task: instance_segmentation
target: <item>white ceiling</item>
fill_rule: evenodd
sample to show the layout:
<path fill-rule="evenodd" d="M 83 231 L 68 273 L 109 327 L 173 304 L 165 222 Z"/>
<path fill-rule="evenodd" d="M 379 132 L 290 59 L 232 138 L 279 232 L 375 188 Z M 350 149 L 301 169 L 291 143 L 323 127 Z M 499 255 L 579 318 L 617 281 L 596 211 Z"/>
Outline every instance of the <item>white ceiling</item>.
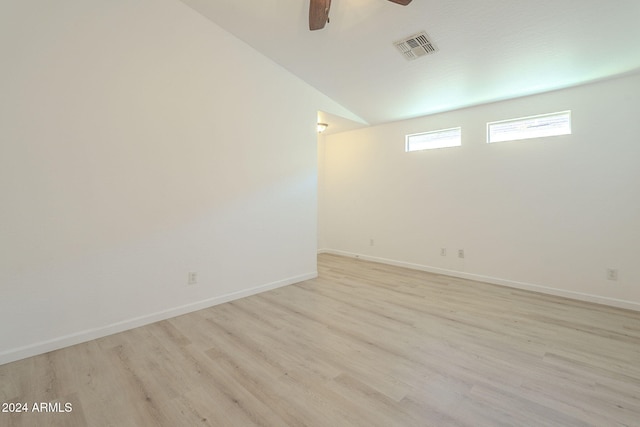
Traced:
<path fill-rule="evenodd" d="M 415 0 L 405 7 L 383 0 L 332 0 L 330 21 L 322 31 L 308 31 L 309 0 L 181 0 L 206 17 L 336 101 L 370 124 L 378 124 L 561 88 L 640 70 L 640 0 Z M 394 47 L 393 42 L 424 29 L 438 48 L 438 53 L 407 62 Z"/>

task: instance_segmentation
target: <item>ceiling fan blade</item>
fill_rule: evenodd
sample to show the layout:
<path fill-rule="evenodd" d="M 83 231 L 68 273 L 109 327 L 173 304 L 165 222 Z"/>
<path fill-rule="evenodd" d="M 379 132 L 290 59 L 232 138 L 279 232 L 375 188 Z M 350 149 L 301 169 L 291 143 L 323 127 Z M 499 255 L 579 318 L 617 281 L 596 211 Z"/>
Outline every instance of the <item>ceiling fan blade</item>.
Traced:
<path fill-rule="evenodd" d="M 324 28 L 329 19 L 329 11 L 331 3 L 331 0 L 310 0 L 309 19 L 309 27 L 311 31 L 316 30 Z"/>
<path fill-rule="evenodd" d="M 388 0 L 394 3 L 399 4 L 405 6 L 409 4 L 412 0 Z"/>

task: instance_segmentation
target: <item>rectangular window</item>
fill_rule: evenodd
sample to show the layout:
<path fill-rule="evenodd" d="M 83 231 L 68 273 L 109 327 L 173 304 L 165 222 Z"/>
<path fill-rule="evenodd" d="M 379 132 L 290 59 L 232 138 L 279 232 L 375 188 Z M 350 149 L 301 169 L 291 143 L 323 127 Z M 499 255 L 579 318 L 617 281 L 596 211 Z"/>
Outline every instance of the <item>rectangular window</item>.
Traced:
<path fill-rule="evenodd" d="M 422 150 L 461 146 L 461 127 L 456 128 L 447 129 L 415 134 L 406 135 L 406 140 L 405 151 L 408 152 Z"/>
<path fill-rule="evenodd" d="M 493 122 L 487 123 L 487 143 L 491 143 L 552 136 L 571 134 L 571 111 L 560 112 L 507 120 Z"/>

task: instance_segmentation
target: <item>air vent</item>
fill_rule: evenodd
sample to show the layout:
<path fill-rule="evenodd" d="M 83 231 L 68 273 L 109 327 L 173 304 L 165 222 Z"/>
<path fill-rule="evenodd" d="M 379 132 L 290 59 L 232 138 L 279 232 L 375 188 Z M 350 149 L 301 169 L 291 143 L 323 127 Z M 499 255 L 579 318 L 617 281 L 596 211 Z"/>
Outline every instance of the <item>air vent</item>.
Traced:
<path fill-rule="evenodd" d="M 437 51 L 436 47 L 431 41 L 426 33 L 424 31 L 410 36 L 402 40 L 394 42 L 394 46 L 398 49 L 407 60 L 414 60 L 422 56 L 434 53 Z"/>

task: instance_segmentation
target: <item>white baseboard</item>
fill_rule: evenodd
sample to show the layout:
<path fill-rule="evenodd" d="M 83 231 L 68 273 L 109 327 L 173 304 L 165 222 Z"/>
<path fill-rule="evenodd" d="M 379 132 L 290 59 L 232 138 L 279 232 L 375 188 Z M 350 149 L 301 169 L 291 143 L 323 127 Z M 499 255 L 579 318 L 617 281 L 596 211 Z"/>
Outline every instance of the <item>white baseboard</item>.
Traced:
<path fill-rule="evenodd" d="M 297 276 L 282 280 L 227 294 L 188 304 L 114 323 L 101 327 L 85 330 L 18 348 L 8 350 L 0 353 L 0 365 L 33 356 L 96 339 L 174 317 L 203 309 L 263 292 L 318 277 L 316 272 Z"/>
<path fill-rule="evenodd" d="M 319 249 L 318 254 L 325 253 L 338 255 L 370 261 L 438 274 L 488 283 L 503 286 L 563 297 L 576 300 L 594 303 L 637 311 L 640 311 L 640 303 L 578 292 L 564 290 L 546 286 L 475 274 L 445 269 L 389 259 L 376 257 L 343 251 L 330 249 Z"/>

